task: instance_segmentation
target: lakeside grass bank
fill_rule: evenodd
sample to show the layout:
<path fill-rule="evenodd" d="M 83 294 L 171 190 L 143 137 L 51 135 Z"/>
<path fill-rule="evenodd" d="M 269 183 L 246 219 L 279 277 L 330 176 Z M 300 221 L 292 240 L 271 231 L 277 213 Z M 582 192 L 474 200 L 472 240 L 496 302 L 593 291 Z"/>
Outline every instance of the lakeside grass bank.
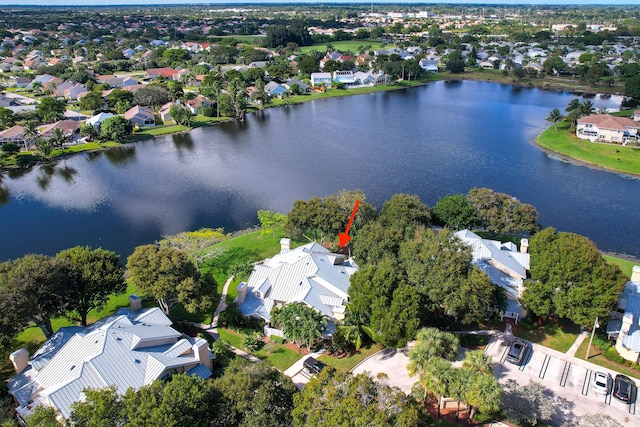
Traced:
<path fill-rule="evenodd" d="M 557 153 L 563 156 L 560 160 L 567 161 L 577 161 L 584 164 L 601 168 L 611 171 L 640 177 L 640 147 L 622 146 L 617 144 L 592 142 L 580 139 L 576 137 L 568 122 L 559 122 L 556 127 L 552 125 L 544 131 L 537 137 L 536 142 L 540 147 L 551 152 Z"/>

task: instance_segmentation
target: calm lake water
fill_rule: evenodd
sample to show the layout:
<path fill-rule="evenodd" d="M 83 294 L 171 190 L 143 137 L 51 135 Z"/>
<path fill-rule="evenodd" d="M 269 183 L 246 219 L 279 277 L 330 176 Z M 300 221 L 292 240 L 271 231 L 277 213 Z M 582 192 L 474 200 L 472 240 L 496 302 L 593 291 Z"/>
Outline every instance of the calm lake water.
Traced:
<path fill-rule="evenodd" d="M 589 236 L 603 251 L 614 251 L 640 257 L 640 180 L 553 159 L 536 147 L 532 141 L 549 123 L 544 120 L 553 107 L 563 109 L 576 95 L 488 83 L 467 81 L 463 82 L 437 82 L 417 88 L 313 102 L 251 114 L 243 123 L 232 122 L 216 127 L 194 129 L 190 134 L 171 135 L 100 153 L 77 155 L 53 167 L 35 168 L 23 174 L 4 174 L 1 184 L 9 193 L 0 209 L 0 259 L 15 258 L 31 252 L 50 254 L 75 245 L 103 246 L 128 257 L 135 246 L 155 241 L 163 235 L 206 227 L 224 227 L 228 232 L 257 224 L 256 210 L 269 209 L 288 212 L 295 200 L 321 196 L 343 189 L 361 188 L 377 206 L 397 192 L 415 193 L 431 207 L 443 195 L 468 192 L 473 186 L 484 186 L 513 195 L 539 209 L 542 225 Z M 619 108 L 620 98 L 590 98 L 597 107 Z"/>

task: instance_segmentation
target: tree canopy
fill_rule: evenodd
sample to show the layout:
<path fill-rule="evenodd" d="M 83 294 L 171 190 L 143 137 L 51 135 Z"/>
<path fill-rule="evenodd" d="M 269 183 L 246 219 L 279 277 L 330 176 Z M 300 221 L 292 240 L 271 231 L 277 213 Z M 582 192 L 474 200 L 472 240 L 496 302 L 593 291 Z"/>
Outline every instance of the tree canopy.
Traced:
<path fill-rule="evenodd" d="M 294 395 L 293 426 L 298 427 L 353 426 L 401 427 L 418 427 L 430 425 L 430 418 L 413 398 L 409 397 L 400 390 L 375 381 L 366 374 L 353 375 L 341 373 L 328 366 L 319 374 L 311 379 L 301 393 Z"/>
<path fill-rule="evenodd" d="M 214 279 L 208 275 L 201 275 L 195 265 L 184 252 L 168 247 L 162 247 L 155 245 L 146 245 L 137 247 L 127 261 L 127 268 L 130 274 L 132 283 L 144 293 L 155 297 L 161 309 L 169 316 L 172 307 L 177 303 L 181 303 L 187 311 L 193 313 L 199 310 L 205 310 L 211 307 L 217 286 Z"/>
<path fill-rule="evenodd" d="M 552 228 L 546 228 L 533 236 L 530 240 L 531 266 L 531 281 L 526 281 L 526 288 L 521 301 L 537 315 L 544 318 L 554 316 L 568 319 L 577 324 L 589 327 L 596 317 L 606 317 L 615 306 L 627 280 L 618 266 L 607 263 L 593 242 L 583 236 L 566 232 L 557 232 Z"/>
<path fill-rule="evenodd" d="M 468 193 L 467 198 L 476 209 L 479 221 L 481 225 L 493 234 L 526 232 L 533 233 L 539 229 L 538 221 L 539 215 L 536 209 L 531 205 L 522 203 L 514 197 L 504 193 L 500 193 L 488 188 L 473 188 Z"/>

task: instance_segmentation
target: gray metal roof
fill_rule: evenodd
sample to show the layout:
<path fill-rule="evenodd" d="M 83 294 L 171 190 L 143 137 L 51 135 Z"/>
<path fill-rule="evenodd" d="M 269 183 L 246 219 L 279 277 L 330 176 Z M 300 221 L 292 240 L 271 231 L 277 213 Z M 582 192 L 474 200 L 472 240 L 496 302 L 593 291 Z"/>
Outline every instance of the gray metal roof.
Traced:
<path fill-rule="evenodd" d="M 70 405 L 82 397 L 82 392 L 86 387 L 99 388 L 114 385 L 121 394 L 130 388 L 137 389 L 152 382 L 166 374 L 180 368 L 203 377 L 206 366 L 193 370 L 199 363 L 192 347 L 202 339 L 185 337 L 170 327 L 171 321 L 157 308 L 144 310 L 138 313 L 125 309 L 86 328 L 70 337 L 68 329 L 56 333 L 26 370 L 9 380 L 9 392 L 15 396 L 21 406 L 25 407 L 33 400 L 44 398 L 66 418 L 70 413 Z"/>
<path fill-rule="evenodd" d="M 343 262 L 344 256 L 337 254 L 333 254 L 318 243 L 314 242 L 289 251 L 284 251 L 270 259 L 266 259 L 262 265 L 257 265 L 247 281 L 248 292 L 245 301 L 239 306 L 245 316 L 257 316 L 269 321 L 271 310 L 276 303 L 304 302 L 333 320 L 333 308 L 342 307 L 348 299 L 348 290 L 350 282 L 350 276 L 357 270 L 357 266 L 351 259 Z"/>

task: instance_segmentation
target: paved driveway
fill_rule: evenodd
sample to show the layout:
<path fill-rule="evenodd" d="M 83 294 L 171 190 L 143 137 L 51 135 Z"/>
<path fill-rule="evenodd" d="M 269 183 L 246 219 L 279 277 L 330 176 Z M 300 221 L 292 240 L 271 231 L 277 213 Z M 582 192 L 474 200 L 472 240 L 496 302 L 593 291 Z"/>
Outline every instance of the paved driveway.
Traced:
<path fill-rule="evenodd" d="M 553 418 L 553 425 L 573 424 L 579 416 L 598 413 L 608 414 L 624 426 L 640 426 L 640 415 L 636 415 L 636 403 L 628 405 L 613 399 L 610 394 L 606 396 L 594 393 L 592 388 L 593 384 L 594 370 L 609 372 L 614 378 L 617 373 L 598 366 L 588 362 L 548 348 L 531 343 L 529 350 L 520 366 L 506 362 L 506 353 L 514 337 L 506 335 L 494 337 L 487 347 L 486 352 L 492 359 L 495 364 L 494 373 L 502 384 L 511 378 L 521 384 L 526 384 L 531 380 L 539 382 L 548 389 L 550 394 L 558 397 L 559 403 L 556 407 L 556 413 Z"/>
<path fill-rule="evenodd" d="M 521 384 L 526 384 L 531 380 L 542 383 L 548 390 L 550 395 L 559 397 L 556 413 L 553 418 L 553 425 L 575 425 L 578 416 L 600 413 L 608 414 L 624 426 L 640 426 L 640 414 L 636 414 L 636 403 L 628 405 L 606 396 L 594 393 L 592 389 L 594 370 L 609 372 L 614 378 L 617 373 L 546 347 L 530 344 L 530 348 L 520 367 L 505 361 L 509 346 L 515 337 L 501 334 L 493 337 L 486 349 L 486 353 L 493 359 L 495 375 L 502 384 L 511 378 Z M 367 372 L 375 378 L 384 373 L 379 379 L 392 386 L 397 386 L 408 394 L 417 378 L 408 376 L 406 368 L 409 361 L 407 355 L 408 349 L 386 349 L 370 357 L 354 368 L 353 373 Z M 458 364 L 464 356 L 463 351 L 458 358 Z M 640 385 L 640 380 L 636 380 L 636 384 Z"/>

